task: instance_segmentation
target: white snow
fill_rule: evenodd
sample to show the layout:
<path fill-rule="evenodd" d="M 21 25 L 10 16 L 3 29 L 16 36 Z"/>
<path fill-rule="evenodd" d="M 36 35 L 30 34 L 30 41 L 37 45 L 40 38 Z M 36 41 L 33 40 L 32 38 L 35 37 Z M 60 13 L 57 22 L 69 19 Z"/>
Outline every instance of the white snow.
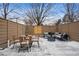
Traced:
<path fill-rule="evenodd" d="M 79 56 L 79 42 L 71 41 L 65 41 L 67 42 L 61 41 L 57 41 L 53 42 L 47 41 L 47 39 L 42 38 L 38 39 L 40 40 L 40 47 L 38 47 L 37 43 L 34 43 L 32 47 L 31 52 L 24 51 L 26 52 L 20 51 L 18 54 L 18 50 L 19 46 L 17 43 L 13 49 L 12 48 L 12 44 L 10 47 L 3 50 L 0 50 L 0 55 L 5 56 Z"/>

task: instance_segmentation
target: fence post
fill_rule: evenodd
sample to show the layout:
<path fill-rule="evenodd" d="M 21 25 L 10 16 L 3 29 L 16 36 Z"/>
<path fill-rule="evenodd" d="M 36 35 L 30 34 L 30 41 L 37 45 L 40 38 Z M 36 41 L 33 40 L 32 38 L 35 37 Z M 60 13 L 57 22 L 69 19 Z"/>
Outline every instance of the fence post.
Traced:
<path fill-rule="evenodd" d="M 10 45 L 10 40 L 8 40 L 8 48 Z"/>
<path fill-rule="evenodd" d="M 17 26 L 16 24 L 17 28 L 16 31 L 17 29 L 17 38 L 18 36 L 18 22 L 16 18 L 16 22 Z"/>
<path fill-rule="evenodd" d="M 9 40 L 8 37 L 8 19 L 7 22 L 7 41 Z M 9 48 L 9 43 L 8 41 L 7 43 L 8 45 L 7 45 Z"/>

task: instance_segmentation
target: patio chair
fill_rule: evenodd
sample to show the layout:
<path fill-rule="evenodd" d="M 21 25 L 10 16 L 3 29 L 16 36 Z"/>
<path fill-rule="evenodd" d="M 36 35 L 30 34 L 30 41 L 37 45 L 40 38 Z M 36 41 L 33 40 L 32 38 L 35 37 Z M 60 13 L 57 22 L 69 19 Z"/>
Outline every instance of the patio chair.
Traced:
<path fill-rule="evenodd" d="M 27 52 L 29 47 L 28 40 L 23 40 L 23 37 L 19 37 L 19 41 L 20 45 L 18 52 L 27 50 Z M 25 38 L 24 37 L 24 39 L 25 39 Z"/>
<path fill-rule="evenodd" d="M 48 38 L 47 36 L 48 41 L 55 41 L 55 35 L 53 34 L 56 34 L 52 32 L 48 32 Z"/>
<path fill-rule="evenodd" d="M 63 41 L 62 37 L 63 35 L 63 34 L 59 32 L 55 34 L 55 39 L 60 40 L 58 41 Z"/>
<path fill-rule="evenodd" d="M 33 41 L 32 40 L 32 36 L 28 36 L 29 38 L 29 47 L 28 47 L 31 52 L 31 49 Z"/>
<path fill-rule="evenodd" d="M 65 32 L 62 36 L 63 41 L 69 41 L 70 38 L 68 34 L 66 33 Z"/>
<path fill-rule="evenodd" d="M 36 42 L 38 46 L 39 47 L 40 47 L 39 42 L 39 37 L 36 38 L 35 36 L 32 40 L 32 43 L 35 43 Z"/>

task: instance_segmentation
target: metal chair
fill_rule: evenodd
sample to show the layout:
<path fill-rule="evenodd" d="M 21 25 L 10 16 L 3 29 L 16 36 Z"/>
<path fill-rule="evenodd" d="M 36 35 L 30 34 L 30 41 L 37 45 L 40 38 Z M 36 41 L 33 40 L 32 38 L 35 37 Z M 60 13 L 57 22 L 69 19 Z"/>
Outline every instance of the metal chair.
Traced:
<path fill-rule="evenodd" d="M 25 37 L 19 37 L 19 41 L 20 45 L 18 52 L 27 50 L 27 52 L 29 47 L 28 40 L 25 40 Z"/>
<path fill-rule="evenodd" d="M 32 43 L 36 42 L 38 45 L 39 48 L 40 46 L 39 41 L 39 37 L 37 35 L 37 38 L 33 38 Z"/>

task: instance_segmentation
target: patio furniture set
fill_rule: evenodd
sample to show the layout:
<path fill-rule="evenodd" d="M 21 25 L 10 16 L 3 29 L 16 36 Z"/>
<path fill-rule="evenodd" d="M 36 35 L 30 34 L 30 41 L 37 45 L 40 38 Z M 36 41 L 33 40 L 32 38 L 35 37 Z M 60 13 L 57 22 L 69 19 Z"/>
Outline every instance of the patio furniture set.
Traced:
<path fill-rule="evenodd" d="M 31 36 L 33 35 L 22 35 L 18 38 L 17 39 L 14 35 L 13 38 L 13 44 L 12 42 L 13 46 L 13 49 L 16 43 L 19 43 L 19 47 L 18 52 L 22 51 L 26 51 L 27 49 L 28 52 L 31 51 L 31 48 L 34 42 L 36 42 L 38 45 L 39 48 L 39 39 L 34 40 L 32 39 L 36 39 Z"/>
<path fill-rule="evenodd" d="M 53 41 L 57 40 L 64 41 L 69 41 L 70 40 L 70 36 L 66 33 L 54 32 L 48 32 L 44 34 L 44 38 L 45 38 L 49 41 Z"/>

